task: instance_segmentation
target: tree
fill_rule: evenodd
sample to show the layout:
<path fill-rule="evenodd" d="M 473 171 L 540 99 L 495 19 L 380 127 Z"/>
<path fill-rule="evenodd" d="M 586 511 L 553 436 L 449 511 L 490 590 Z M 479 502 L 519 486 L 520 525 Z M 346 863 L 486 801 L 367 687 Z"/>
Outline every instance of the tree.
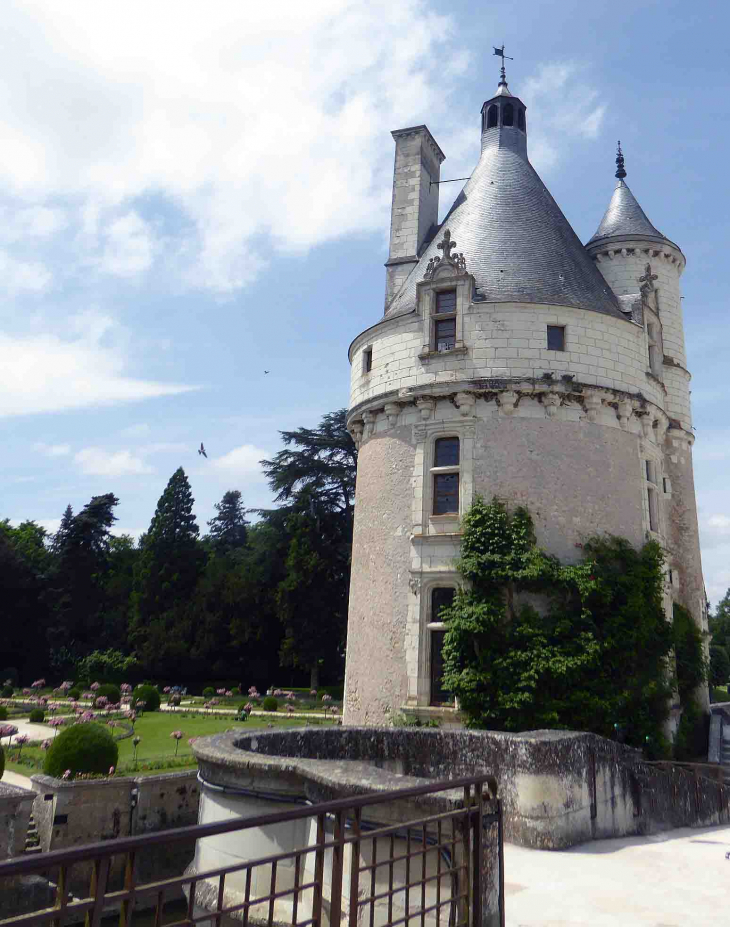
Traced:
<path fill-rule="evenodd" d="M 713 644 L 724 647 L 730 654 L 730 588 L 716 608 L 714 615 L 710 615 L 709 620 L 709 629 L 711 633 L 711 639 Z"/>
<path fill-rule="evenodd" d="M 173 672 L 183 674 L 190 669 L 194 632 L 192 621 L 192 601 L 205 556 L 198 542 L 199 529 L 193 510 L 194 501 L 188 479 L 183 469 L 179 467 L 172 476 L 159 500 L 148 531 L 141 540 L 142 550 L 135 571 L 134 615 L 130 635 L 141 662 L 151 672 L 166 674 Z"/>
<path fill-rule="evenodd" d="M 276 502 L 289 503 L 296 500 L 306 489 L 306 495 L 318 509 L 341 512 L 346 515 L 351 524 L 353 510 L 357 461 L 357 450 L 346 428 L 346 409 L 325 415 L 316 429 L 302 428 L 296 430 L 279 432 L 287 448 L 278 452 L 272 460 L 261 460 L 262 466 L 272 489 L 277 493 Z"/>
<path fill-rule="evenodd" d="M 727 684 L 730 679 L 730 658 L 727 651 L 723 646 L 713 645 L 710 648 L 710 681 L 712 686 L 723 686 Z"/>
<path fill-rule="evenodd" d="M 74 516 L 69 505 L 66 510 L 59 531 L 54 537 L 55 559 L 49 582 L 48 602 L 52 612 L 47 638 L 51 654 L 68 651 L 70 660 L 78 659 L 96 647 L 104 628 L 104 609 L 105 603 L 104 584 L 111 541 L 111 528 L 117 519 L 113 512 L 119 501 L 113 492 L 94 497 Z"/>
<path fill-rule="evenodd" d="M 241 493 L 236 490 L 228 490 L 223 496 L 220 502 L 215 504 L 217 514 L 208 522 L 209 534 L 214 550 L 219 553 L 227 553 L 238 548 L 245 547 L 248 522 L 245 517 L 246 511 L 243 505 Z"/>

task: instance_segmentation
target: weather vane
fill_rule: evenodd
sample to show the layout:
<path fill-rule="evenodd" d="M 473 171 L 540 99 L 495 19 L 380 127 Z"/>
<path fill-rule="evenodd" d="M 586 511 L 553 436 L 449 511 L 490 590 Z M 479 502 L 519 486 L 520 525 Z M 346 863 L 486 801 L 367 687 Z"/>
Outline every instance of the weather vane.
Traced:
<path fill-rule="evenodd" d="M 505 66 L 504 64 L 505 60 L 514 60 L 513 58 L 504 54 L 504 47 L 505 49 L 504 42 L 500 49 L 499 47 L 493 46 L 494 51 L 494 55 L 501 57 L 502 61 L 501 70 L 501 81 L 506 82 Z"/>

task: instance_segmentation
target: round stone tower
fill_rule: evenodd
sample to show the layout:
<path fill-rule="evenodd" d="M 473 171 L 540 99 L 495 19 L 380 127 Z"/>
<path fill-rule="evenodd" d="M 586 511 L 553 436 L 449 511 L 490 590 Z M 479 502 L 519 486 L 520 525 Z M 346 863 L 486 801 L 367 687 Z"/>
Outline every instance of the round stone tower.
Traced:
<path fill-rule="evenodd" d="M 700 622 L 704 604 L 691 464 L 691 431 L 678 280 L 685 261 L 679 248 L 653 229 L 620 176 L 619 186 L 596 235 L 585 249 L 528 160 L 526 107 L 509 89 L 503 73 L 496 95 L 481 108 L 482 150 L 478 164 L 440 227 L 437 221 L 439 172 L 443 154 L 425 125 L 393 132 L 396 147 L 391 234 L 384 318 L 355 338 L 350 348 L 352 371 L 348 426 L 359 448 L 345 690 L 345 723 L 381 724 L 401 709 L 448 718 L 455 708 L 440 685 L 443 630 L 438 614 L 459 583 L 460 518 L 477 494 L 530 507 L 539 544 L 565 561 L 575 560 L 585 537 L 605 532 L 623 536 L 637 546 L 653 536 L 668 550 L 667 601 L 682 600 Z"/>

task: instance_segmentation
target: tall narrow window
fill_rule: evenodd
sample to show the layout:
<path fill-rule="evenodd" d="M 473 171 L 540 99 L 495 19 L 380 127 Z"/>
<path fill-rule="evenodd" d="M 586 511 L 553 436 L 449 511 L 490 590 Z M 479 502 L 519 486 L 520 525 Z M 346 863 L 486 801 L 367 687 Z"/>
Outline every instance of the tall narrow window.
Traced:
<path fill-rule="evenodd" d="M 656 463 L 652 460 L 645 460 L 646 472 L 646 477 L 647 481 L 653 484 L 657 484 L 656 471 Z"/>
<path fill-rule="evenodd" d="M 651 487 L 647 487 L 649 519 L 649 527 L 652 532 L 659 532 L 658 519 L 657 496 L 655 489 Z"/>
<path fill-rule="evenodd" d="M 498 123 L 498 109 L 496 104 L 492 104 L 489 108 L 488 112 L 487 129 L 496 127 Z"/>
<path fill-rule="evenodd" d="M 518 111 L 518 128 L 523 131 L 526 131 L 525 114 L 524 110 L 520 108 Z"/>
<path fill-rule="evenodd" d="M 443 674 L 444 668 L 443 649 L 444 639 L 446 631 L 444 627 L 433 627 L 442 623 L 441 613 L 444 608 L 450 607 L 453 603 L 455 592 L 454 588 L 442 587 L 432 589 L 431 598 L 430 651 L 430 673 L 430 705 L 437 705 L 450 704 L 454 699 L 443 686 Z"/>
<path fill-rule="evenodd" d="M 434 313 L 436 317 L 433 324 L 433 350 L 441 352 L 454 349 L 456 344 L 456 289 L 436 293 L 435 309 Z"/>
<path fill-rule="evenodd" d="M 504 106 L 503 113 L 503 125 L 506 126 L 510 126 L 510 127 L 514 125 L 514 109 L 513 104 L 509 103 Z"/>
<path fill-rule="evenodd" d="M 367 373 L 371 372 L 372 368 L 372 364 L 373 348 L 368 348 L 363 351 L 363 373 Z"/>
<path fill-rule="evenodd" d="M 434 449 L 433 484 L 433 515 L 459 514 L 459 473 L 460 455 L 459 438 L 441 438 L 436 440 Z"/>
<path fill-rule="evenodd" d="M 547 325 L 547 350 L 564 351 L 565 349 L 565 326 Z"/>

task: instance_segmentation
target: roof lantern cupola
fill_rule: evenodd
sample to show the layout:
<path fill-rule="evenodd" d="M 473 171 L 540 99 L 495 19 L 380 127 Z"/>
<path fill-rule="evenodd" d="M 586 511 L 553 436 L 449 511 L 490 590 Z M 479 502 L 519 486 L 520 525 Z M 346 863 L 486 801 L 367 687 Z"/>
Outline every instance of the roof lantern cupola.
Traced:
<path fill-rule="evenodd" d="M 662 242 L 669 241 L 649 220 L 625 181 L 627 174 L 624 155 L 619 141 L 617 147 L 615 175 L 617 183 L 607 209 L 596 232 L 586 244 L 590 246 L 614 240 L 637 239 Z"/>
<path fill-rule="evenodd" d="M 504 54 L 504 45 L 500 48 L 494 46 L 494 54 L 502 58 L 499 81 L 496 94 L 484 103 L 481 111 L 482 121 L 482 150 L 488 147 L 510 147 L 526 157 L 526 108 L 522 101 L 510 92 L 506 78 L 505 59 L 514 60 Z"/>

